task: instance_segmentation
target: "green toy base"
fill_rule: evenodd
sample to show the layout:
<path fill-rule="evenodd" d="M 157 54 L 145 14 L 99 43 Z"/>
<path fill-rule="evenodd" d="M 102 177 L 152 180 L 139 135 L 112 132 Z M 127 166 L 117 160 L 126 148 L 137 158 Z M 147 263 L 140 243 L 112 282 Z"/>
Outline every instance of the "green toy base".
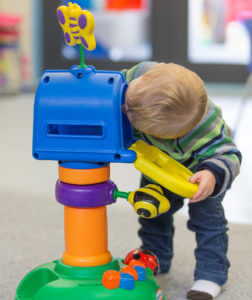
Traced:
<path fill-rule="evenodd" d="M 104 287 L 101 282 L 103 274 L 106 270 L 115 270 L 119 271 L 124 265 L 121 259 L 113 259 L 109 264 L 96 267 L 84 267 L 86 268 L 68 266 L 63 264 L 61 260 L 57 260 L 50 263 L 46 263 L 27 274 L 18 287 L 15 300 L 84 300 L 103 299 L 116 300 L 120 299 L 127 300 L 165 300 L 161 290 L 151 270 L 147 268 L 146 271 L 146 281 L 136 281 L 134 290 L 127 290 L 120 288 L 118 288 L 111 290 Z"/>

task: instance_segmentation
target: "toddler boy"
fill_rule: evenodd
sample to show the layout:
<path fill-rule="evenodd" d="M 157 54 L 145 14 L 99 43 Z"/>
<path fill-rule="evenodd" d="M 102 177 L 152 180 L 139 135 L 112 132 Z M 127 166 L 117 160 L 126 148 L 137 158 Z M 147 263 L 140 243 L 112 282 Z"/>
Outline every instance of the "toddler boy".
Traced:
<path fill-rule="evenodd" d="M 191 183 L 199 183 L 199 189 L 189 202 L 189 215 L 188 228 L 196 234 L 197 246 L 195 250 L 196 264 L 194 274 L 194 283 L 187 295 L 187 299 L 198 300 L 214 299 L 221 291 L 221 287 L 226 283 L 230 264 L 227 258 L 228 241 L 227 230 L 228 230 L 222 203 L 226 190 L 230 188 L 233 181 L 239 172 L 241 160 L 241 154 L 232 140 L 232 134 L 222 117 L 221 110 L 208 98 L 203 81 L 193 72 L 179 65 L 168 63 L 143 62 L 128 70 L 123 70 L 129 85 L 125 97 L 125 103 L 123 109 L 134 129 L 136 138 L 141 139 L 157 147 L 191 170 L 196 173 L 189 179 Z M 173 214 L 183 206 L 183 198 L 164 189 L 164 193 L 171 203 L 170 211 L 153 219 L 139 218 L 140 226 L 139 235 L 142 241 L 142 248 L 152 250 L 159 260 L 161 274 L 169 271 L 173 254 L 173 237 L 174 233 Z M 149 179 L 142 176 L 141 186 L 148 184 Z"/>

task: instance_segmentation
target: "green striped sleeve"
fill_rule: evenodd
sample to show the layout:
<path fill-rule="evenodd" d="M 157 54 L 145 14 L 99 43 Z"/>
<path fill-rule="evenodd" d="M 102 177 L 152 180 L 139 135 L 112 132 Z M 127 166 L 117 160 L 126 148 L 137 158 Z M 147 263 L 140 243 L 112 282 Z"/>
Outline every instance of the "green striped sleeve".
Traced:
<path fill-rule="evenodd" d="M 193 134 L 188 135 L 188 137 L 181 143 L 181 147 L 184 148 L 192 141 L 195 139 L 198 139 L 198 135 L 199 137 L 203 131 L 204 132 L 207 128 L 208 129 L 211 124 L 219 117 L 219 113 L 220 113 L 217 107 L 215 105 L 214 110 L 214 112 L 205 123 L 204 121 L 200 127 L 196 130 L 191 133 Z"/>
<path fill-rule="evenodd" d="M 155 62 L 148 61 L 144 61 L 136 65 L 129 69 L 124 69 L 121 71 L 125 76 L 128 83 L 129 83 L 133 80 L 139 77 L 145 73 L 153 68 L 157 63 Z"/>

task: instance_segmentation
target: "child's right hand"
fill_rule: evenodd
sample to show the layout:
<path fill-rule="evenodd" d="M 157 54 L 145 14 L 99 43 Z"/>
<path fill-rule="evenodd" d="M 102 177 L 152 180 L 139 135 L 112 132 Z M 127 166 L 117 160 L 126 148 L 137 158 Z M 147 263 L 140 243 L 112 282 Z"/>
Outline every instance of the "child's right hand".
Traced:
<path fill-rule="evenodd" d="M 195 203 L 204 200 L 214 192 L 216 181 L 215 177 L 211 171 L 207 170 L 202 170 L 195 173 L 195 174 L 190 177 L 189 181 L 192 183 L 198 183 L 199 185 L 198 191 L 195 194 L 189 201 L 189 203 Z"/>

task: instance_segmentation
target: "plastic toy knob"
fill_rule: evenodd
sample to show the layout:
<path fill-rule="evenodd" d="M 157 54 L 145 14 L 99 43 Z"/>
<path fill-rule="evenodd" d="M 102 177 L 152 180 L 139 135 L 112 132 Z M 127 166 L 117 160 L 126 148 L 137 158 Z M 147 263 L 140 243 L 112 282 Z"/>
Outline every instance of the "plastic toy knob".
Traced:
<path fill-rule="evenodd" d="M 108 289 L 114 289 L 119 287 L 120 282 L 121 278 L 121 274 L 118 272 L 114 270 L 107 270 L 109 271 L 105 271 L 103 275 L 102 282 L 103 286 Z"/>
<path fill-rule="evenodd" d="M 134 280 L 138 280 L 138 275 L 137 271 L 132 267 L 130 266 L 126 266 L 122 268 L 120 272 L 122 275 L 122 273 L 126 273 L 132 276 L 133 276 Z"/>
<path fill-rule="evenodd" d="M 140 261 L 136 259 L 133 259 L 129 261 L 129 266 L 134 267 L 138 266 L 141 267 L 145 268 L 146 267 L 145 264 Z"/>
<path fill-rule="evenodd" d="M 138 280 L 141 281 L 145 281 L 146 279 L 146 271 L 145 267 L 135 266 L 134 265 L 134 269 L 137 271 L 138 275 Z"/>
<path fill-rule="evenodd" d="M 119 287 L 123 289 L 129 290 L 133 290 L 135 286 L 135 281 L 133 277 L 133 276 L 127 273 L 122 273 L 121 276 L 120 284 Z"/>

